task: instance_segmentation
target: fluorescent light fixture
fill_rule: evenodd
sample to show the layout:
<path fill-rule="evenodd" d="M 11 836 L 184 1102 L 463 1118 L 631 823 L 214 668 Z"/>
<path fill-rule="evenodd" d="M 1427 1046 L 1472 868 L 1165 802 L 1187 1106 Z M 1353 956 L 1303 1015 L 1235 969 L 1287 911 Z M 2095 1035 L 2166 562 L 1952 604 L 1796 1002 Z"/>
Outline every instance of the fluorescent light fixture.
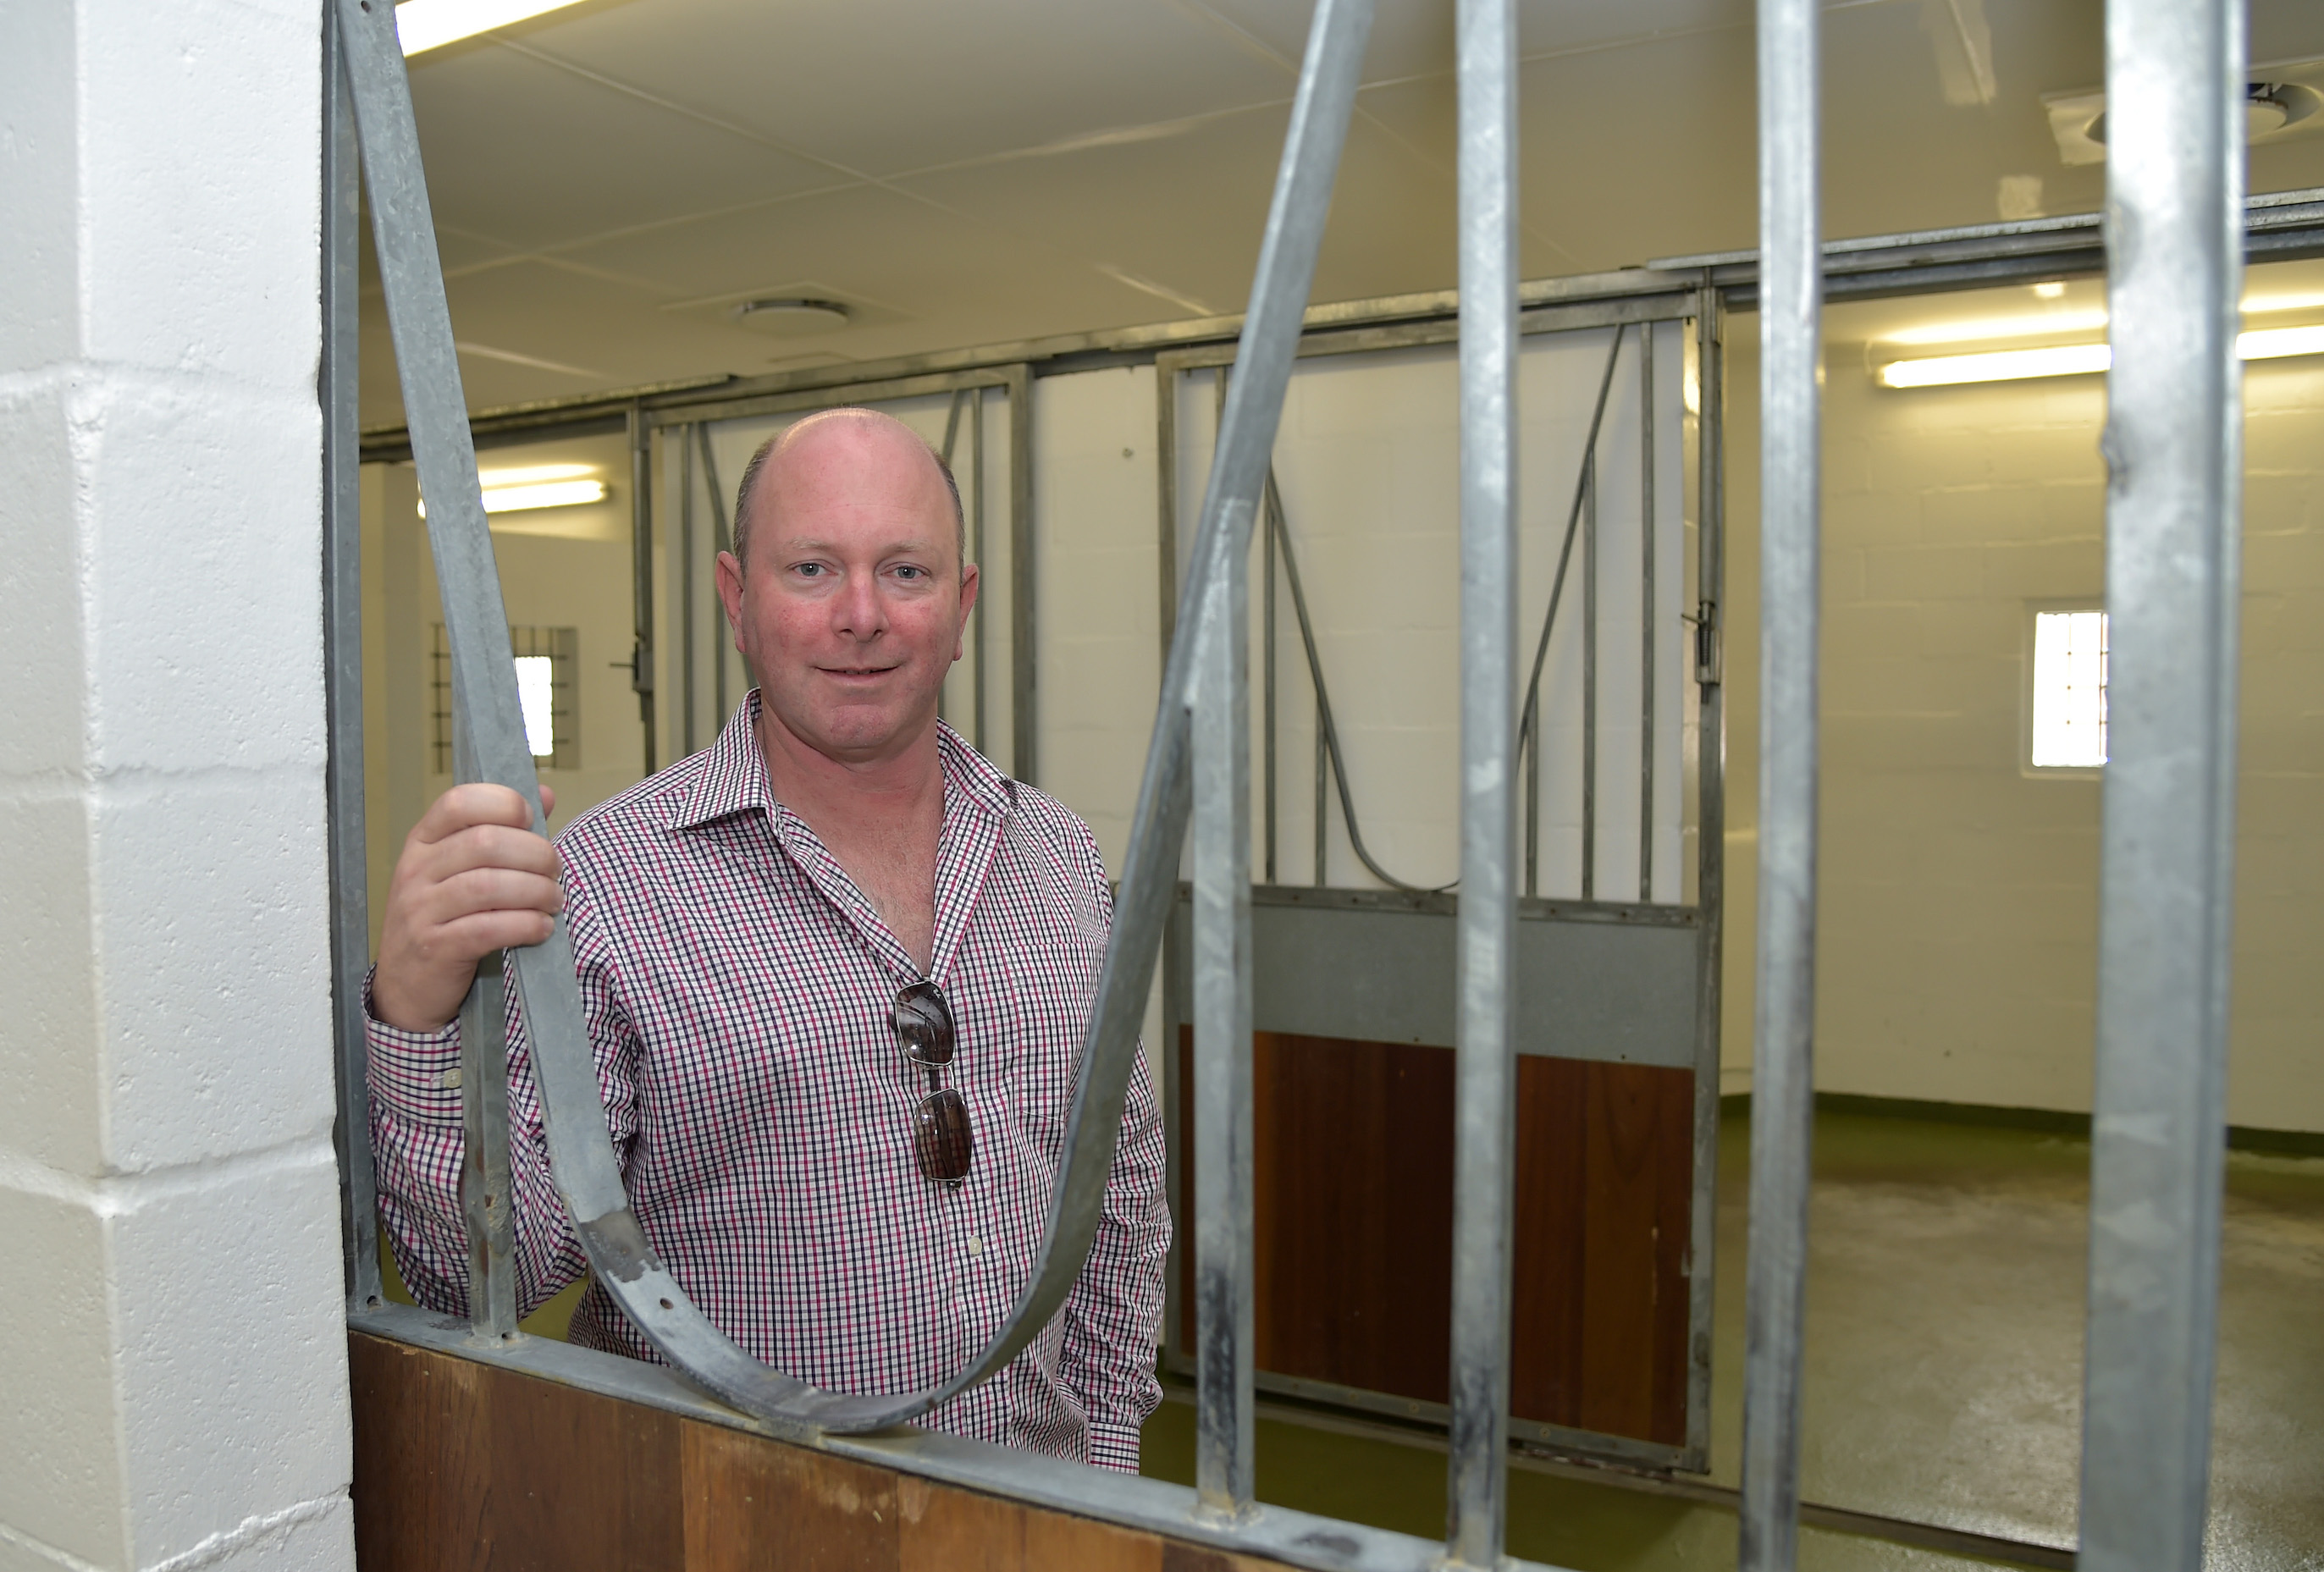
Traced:
<path fill-rule="evenodd" d="M 522 484 L 486 485 L 482 492 L 483 503 L 487 515 L 603 502 L 609 491 L 604 482 L 594 478 L 535 482 Z M 419 507 L 420 517 L 427 517 L 424 498 Z"/>
<path fill-rule="evenodd" d="M 2110 346 L 2103 343 L 1902 360 L 1880 367 L 1880 382 L 1893 389 L 2038 378 L 2105 372 L 2110 364 Z"/>
<path fill-rule="evenodd" d="M 521 715 L 530 751 L 536 758 L 550 757 L 556 752 L 553 712 L 553 659 L 549 656 L 514 657 Z"/>
<path fill-rule="evenodd" d="M 2078 311 L 2050 311 L 2011 317 L 1938 323 L 1910 328 L 1885 336 L 1885 342 L 1910 345 L 1959 343 L 2089 331 L 2104 327 L 2108 318 L 2104 308 Z"/>
<path fill-rule="evenodd" d="M 482 469 L 479 473 L 480 483 L 486 488 L 525 485 L 544 482 L 573 479 L 595 475 L 596 466 L 585 464 L 560 464 L 507 469 Z"/>
<path fill-rule="evenodd" d="M 2243 360 L 2267 359 L 2324 353 L 2324 325 L 2294 327 L 2246 331 L 2238 336 L 2238 354 Z"/>
<path fill-rule="evenodd" d="M 2103 343 L 1903 360 L 1881 366 L 1879 379 L 1886 387 L 1905 388 L 2018 380 L 2107 372 L 2111 364 L 2110 346 Z M 2246 331 L 2237 336 L 2238 357 L 2246 361 L 2324 354 L 2324 325 Z"/>
<path fill-rule="evenodd" d="M 405 0 L 396 7 L 395 18 L 401 51 L 408 57 L 576 4 L 579 0 Z"/>
<path fill-rule="evenodd" d="M 490 514 L 601 502 L 607 496 L 607 487 L 603 481 L 589 479 L 544 482 L 528 484 L 497 486 L 483 491 L 484 509 Z"/>
<path fill-rule="evenodd" d="M 2035 621 L 2030 762 L 2036 768 L 2096 768 L 2107 763 L 2107 630 L 2105 611 L 2090 610 L 2036 613 Z"/>

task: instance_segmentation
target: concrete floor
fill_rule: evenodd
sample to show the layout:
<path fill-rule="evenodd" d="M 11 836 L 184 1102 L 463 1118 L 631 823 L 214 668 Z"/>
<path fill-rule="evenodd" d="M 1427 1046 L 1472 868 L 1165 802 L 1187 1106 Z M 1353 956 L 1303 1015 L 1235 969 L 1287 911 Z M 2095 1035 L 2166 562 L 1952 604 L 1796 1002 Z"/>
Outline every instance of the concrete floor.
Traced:
<path fill-rule="evenodd" d="M 2034 1131 L 1826 1112 L 1818 1122 L 1809 1301 L 1804 1494 L 1821 1503 L 2060 1547 L 2074 1542 L 2089 1148 L 2085 1141 Z M 2231 1155 L 2228 1174 L 2209 1560 L 2221 1572 L 2291 1572 L 2324 1564 L 2324 1159 Z M 1725 1509 L 1522 1469 L 1511 1478 L 1510 1552 L 1584 1572 L 1690 1572 L 1734 1565 L 1735 1520 Z M 1431 1537 L 1443 1532 L 1443 1457 L 1412 1444 L 1266 1420 L 1259 1426 L 1258 1487 L 1261 1499 Z M 1747 1124 L 1738 1116 L 1723 1125 L 1711 1480 L 1733 1485 L 1739 1447 Z M 1957 1558 L 1849 1534 L 1807 1530 L 1800 1560 L 1810 1572 L 1969 1566 Z M 1173 1401 L 1148 1425 L 1147 1472 L 1192 1483 L 1192 1409 Z"/>

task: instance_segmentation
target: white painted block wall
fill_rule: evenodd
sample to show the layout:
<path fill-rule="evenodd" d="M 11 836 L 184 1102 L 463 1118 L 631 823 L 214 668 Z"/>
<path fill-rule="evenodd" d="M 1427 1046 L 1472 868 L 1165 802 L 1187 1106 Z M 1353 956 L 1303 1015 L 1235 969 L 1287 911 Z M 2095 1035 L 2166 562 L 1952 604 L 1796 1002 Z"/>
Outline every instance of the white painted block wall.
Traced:
<path fill-rule="evenodd" d="M 0 621 L 11 645 L 0 729 L 0 1281 L 13 1319 L 0 1345 L 0 1568 L 351 1567 L 349 1430 L 331 1125 L 318 576 L 318 8 L 309 0 L 14 1 L 0 9 Z"/>

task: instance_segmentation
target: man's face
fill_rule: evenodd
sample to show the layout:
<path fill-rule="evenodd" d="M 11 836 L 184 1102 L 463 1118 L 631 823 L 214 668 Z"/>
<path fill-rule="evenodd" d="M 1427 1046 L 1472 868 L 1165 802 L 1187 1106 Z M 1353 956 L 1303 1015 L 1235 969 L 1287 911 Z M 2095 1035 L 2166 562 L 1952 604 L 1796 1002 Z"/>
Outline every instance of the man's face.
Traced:
<path fill-rule="evenodd" d="M 950 492 L 923 445 L 899 423 L 859 414 L 818 418 L 770 456 L 755 481 L 745 570 L 731 553 L 718 558 L 718 588 L 739 648 L 761 688 L 764 708 L 801 740 L 835 759 L 863 763 L 886 757 L 918 739 L 934 721 L 940 685 L 961 652 L 961 636 L 977 591 L 977 571 L 960 563 Z"/>

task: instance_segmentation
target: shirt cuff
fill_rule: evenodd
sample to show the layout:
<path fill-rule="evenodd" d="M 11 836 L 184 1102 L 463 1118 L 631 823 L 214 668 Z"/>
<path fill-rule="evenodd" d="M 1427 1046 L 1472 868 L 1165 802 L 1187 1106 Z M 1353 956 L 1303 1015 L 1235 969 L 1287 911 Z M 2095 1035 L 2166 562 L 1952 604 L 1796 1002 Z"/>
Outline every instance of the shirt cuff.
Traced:
<path fill-rule="evenodd" d="M 363 988 L 370 1088 L 374 1097 L 399 1117 L 419 1124 L 456 1126 L 463 1121 L 459 1080 L 459 1028 L 457 1017 L 433 1034 L 409 1032 L 383 1023 L 374 1012 L 373 973 L 366 973 Z"/>
<path fill-rule="evenodd" d="M 1118 1425 L 1092 1420 L 1088 1424 L 1087 1459 L 1091 1466 L 1134 1475 L 1140 1471 L 1140 1427 L 1134 1425 Z"/>

